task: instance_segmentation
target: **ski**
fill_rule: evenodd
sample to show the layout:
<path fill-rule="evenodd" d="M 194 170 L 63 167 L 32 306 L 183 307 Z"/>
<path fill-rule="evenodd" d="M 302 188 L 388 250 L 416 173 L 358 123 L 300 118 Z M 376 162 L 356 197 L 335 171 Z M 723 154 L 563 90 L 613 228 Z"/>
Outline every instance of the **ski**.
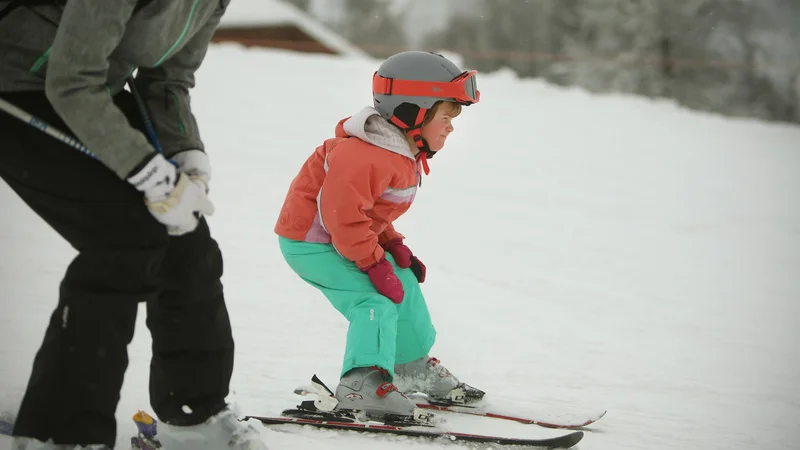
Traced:
<path fill-rule="evenodd" d="M 303 425 L 318 428 L 394 435 L 423 438 L 448 442 L 469 442 L 473 443 L 535 448 L 571 448 L 583 439 L 583 431 L 577 431 L 551 438 L 514 438 L 437 430 L 433 427 L 413 425 L 409 426 L 359 422 L 345 417 L 339 418 L 311 418 L 282 416 L 278 417 L 246 416 L 243 420 L 255 419 L 266 425 Z M 158 450 L 161 446 L 155 435 L 155 427 L 150 430 L 144 430 L 143 423 L 152 420 L 146 413 L 139 411 L 134 419 L 140 429 L 138 435 L 131 438 L 131 447 L 140 450 Z M 0 419 L 0 434 L 10 435 L 14 423 Z M 288 410 L 283 414 L 298 414 L 302 411 Z"/>
<path fill-rule="evenodd" d="M 536 425 L 547 428 L 562 429 L 582 429 L 604 417 L 606 411 L 599 412 L 592 415 L 587 415 L 574 420 L 567 419 L 556 422 L 550 419 L 539 419 L 528 417 L 523 417 L 491 411 L 478 405 L 466 405 L 448 404 L 425 401 L 417 401 L 416 406 L 421 409 L 424 409 L 457 414 L 463 414 L 512 421 L 520 423 Z M 316 397 L 320 394 L 303 388 L 298 388 L 293 392 L 298 395 Z"/>
<path fill-rule="evenodd" d="M 525 424 L 530 424 L 537 425 L 542 427 L 560 429 L 580 429 L 594 423 L 603 417 L 606 413 L 606 410 L 592 415 L 588 415 L 578 419 L 570 420 L 569 419 L 556 422 L 551 420 L 544 420 L 498 413 L 486 410 L 479 406 L 444 404 L 440 404 L 433 402 L 420 402 L 416 404 L 418 408 L 451 413 L 471 415 L 483 417 L 513 421 Z"/>
<path fill-rule="evenodd" d="M 482 435 L 439 430 L 429 425 L 396 425 L 377 422 L 361 422 L 345 413 L 341 416 L 336 415 L 340 413 L 328 413 L 320 411 L 296 410 L 284 410 L 281 417 L 247 416 L 240 420 L 257 420 L 266 425 L 299 425 L 327 429 L 397 435 L 402 436 L 424 438 L 446 442 L 464 442 L 533 448 L 571 448 L 583 439 L 583 432 L 575 431 L 558 437 L 532 439 Z M 130 439 L 132 448 L 138 450 L 157 450 L 162 447 L 157 438 L 156 421 L 148 414 L 140 410 L 133 416 L 140 433 Z"/>
<path fill-rule="evenodd" d="M 530 439 L 522 438 L 512 438 L 445 431 L 438 431 L 434 429 L 426 430 L 427 427 L 403 426 L 390 425 L 379 423 L 367 423 L 351 421 L 347 419 L 341 420 L 335 418 L 329 419 L 294 417 L 272 417 L 246 416 L 243 420 L 255 419 L 266 425 L 301 425 L 325 429 L 344 430 L 372 433 L 377 433 L 424 438 L 449 442 L 465 442 L 536 448 L 569 448 L 577 444 L 583 437 L 583 431 L 575 431 L 558 437 Z M 296 411 L 288 410 L 283 413 L 291 414 Z"/>

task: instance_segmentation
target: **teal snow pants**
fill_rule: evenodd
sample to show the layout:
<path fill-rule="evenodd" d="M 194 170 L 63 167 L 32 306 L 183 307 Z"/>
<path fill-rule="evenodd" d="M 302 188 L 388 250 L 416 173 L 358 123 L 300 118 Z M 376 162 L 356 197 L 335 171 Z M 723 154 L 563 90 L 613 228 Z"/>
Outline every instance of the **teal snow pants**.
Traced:
<path fill-rule="evenodd" d="M 279 237 L 279 244 L 282 254 L 289 265 L 302 279 L 322 292 L 330 302 L 349 322 L 342 374 L 356 367 L 378 366 L 386 370 L 394 378 L 394 365 L 406 363 L 427 355 L 434 343 L 436 332 L 432 324 L 429 312 L 418 282 L 411 270 L 399 268 L 390 254 L 386 254 L 403 286 L 405 293 L 403 302 L 398 305 L 379 293 L 366 275 L 352 262 L 342 257 L 332 245 L 297 241 Z"/>

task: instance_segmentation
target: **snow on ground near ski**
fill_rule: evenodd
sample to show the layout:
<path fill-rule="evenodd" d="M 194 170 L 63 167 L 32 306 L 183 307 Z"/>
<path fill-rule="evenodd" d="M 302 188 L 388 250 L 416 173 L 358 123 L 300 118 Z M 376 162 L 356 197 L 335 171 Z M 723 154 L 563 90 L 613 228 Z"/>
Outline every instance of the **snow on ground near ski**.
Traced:
<path fill-rule="evenodd" d="M 424 288 L 439 334 L 433 353 L 460 378 L 486 390 L 497 403 L 516 397 L 520 412 L 609 412 L 578 447 L 585 449 L 789 449 L 797 441 L 800 406 L 797 323 L 800 315 L 800 127 L 727 119 L 681 109 L 668 102 L 618 96 L 596 96 L 531 80 L 521 81 L 504 71 L 480 76 L 482 103 L 465 109 L 447 146 L 434 160 L 413 207 L 396 225 L 430 271 Z M 378 63 L 226 46 L 211 47 L 192 99 L 214 168 L 212 192 L 218 211 L 209 221 L 226 257 L 224 281 L 237 344 L 233 390 L 244 414 L 275 415 L 301 401 L 291 391 L 317 374 L 331 385 L 337 382 L 347 324 L 316 291 L 299 280 L 282 261 L 272 229 L 289 183 L 306 157 L 332 132 L 336 121 L 370 103 L 370 81 Z M 3 304 L 0 320 L 0 409 L 15 410 L 56 297 L 59 280 L 74 251 L 21 203 L 4 183 L 0 188 L 2 202 L 0 288 Z M 282 427 L 263 431 L 271 449 L 443 449 L 449 444 Z M 147 377 L 150 339 L 141 312 L 119 410 L 119 442 L 123 447 L 135 428 L 129 417 L 139 408 L 148 410 Z M 529 426 L 463 417 L 451 419 L 450 426 L 474 433 L 548 437 L 560 432 Z"/>

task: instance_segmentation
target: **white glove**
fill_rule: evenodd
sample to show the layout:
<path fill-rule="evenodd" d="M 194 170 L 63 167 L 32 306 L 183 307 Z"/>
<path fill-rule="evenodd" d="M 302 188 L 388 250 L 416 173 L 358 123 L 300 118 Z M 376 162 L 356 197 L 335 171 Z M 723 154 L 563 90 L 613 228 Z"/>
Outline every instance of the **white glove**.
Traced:
<path fill-rule="evenodd" d="M 208 188 L 211 178 L 211 167 L 209 159 L 206 153 L 201 150 L 194 149 L 183 151 L 176 154 L 171 158 L 177 165 L 178 172 L 185 173 L 194 181 L 196 179 L 202 180 L 205 185 L 206 192 L 208 193 Z"/>
<path fill-rule="evenodd" d="M 165 225 L 169 234 L 175 236 L 181 235 L 194 231 L 198 224 L 199 215 L 213 215 L 214 207 L 206 194 L 206 183 L 201 179 L 194 180 L 187 175 L 176 171 L 176 167 L 166 160 L 161 154 L 157 154 L 139 171 L 127 179 L 136 189 L 144 193 L 146 206 L 157 221 Z"/>

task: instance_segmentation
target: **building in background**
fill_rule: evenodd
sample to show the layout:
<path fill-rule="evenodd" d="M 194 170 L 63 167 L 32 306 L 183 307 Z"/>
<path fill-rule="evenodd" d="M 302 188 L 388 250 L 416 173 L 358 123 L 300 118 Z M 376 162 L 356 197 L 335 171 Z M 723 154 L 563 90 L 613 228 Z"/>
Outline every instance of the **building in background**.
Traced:
<path fill-rule="evenodd" d="M 236 42 L 246 46 L 251 46 L 283 49 L 303 52 L 339 55 L 349 57 L 369 58 L 368 54 L 322 24 L 307 13 L 288 3 L 278 0 L 232 0 L 211 42 Z"/>

